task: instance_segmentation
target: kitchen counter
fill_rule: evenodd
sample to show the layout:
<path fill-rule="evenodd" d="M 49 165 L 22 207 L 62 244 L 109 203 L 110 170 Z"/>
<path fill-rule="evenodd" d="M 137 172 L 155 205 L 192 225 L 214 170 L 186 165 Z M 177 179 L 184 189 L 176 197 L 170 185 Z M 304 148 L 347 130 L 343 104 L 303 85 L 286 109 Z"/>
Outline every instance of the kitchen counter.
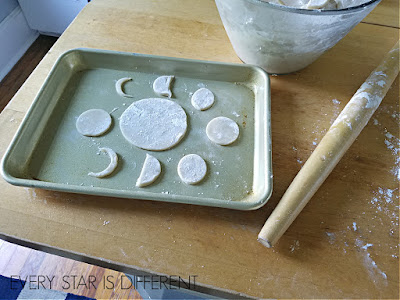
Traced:
<path fill-rule="evenodd" d="M 115 268 L 123 271 L 138 270 L 181 276 L 197 275 L 196 282 L 209 286 L 264 298 L 399 298 L 399 284 L 399 82 L 398 78 L 367 126 L 320 189 L 274 248 L 268 249 L 257 242 L 257 234 L 290 183 L 339 113 L 362 83 L 399 38 L 399 17 L 398 0 L 383 0 L 373 12 L 332 49 L 304 70 L 288 75 L 271 77 L 274 190 L 270 200 L 262 209 L 247 212 L 197 206 L 72 194 L 13 186 L 0 179 L 0 237 L 46 251 Z M 67 50 L 78 47 L 96 48 L 177 57 L 241 63 L 230 45 L 213 0 L 176 0 L 95 0 L 88 4 L 58 40 L 0 116 L 0 156 L 4 153 L 25 114 L 59 55 Z"/>

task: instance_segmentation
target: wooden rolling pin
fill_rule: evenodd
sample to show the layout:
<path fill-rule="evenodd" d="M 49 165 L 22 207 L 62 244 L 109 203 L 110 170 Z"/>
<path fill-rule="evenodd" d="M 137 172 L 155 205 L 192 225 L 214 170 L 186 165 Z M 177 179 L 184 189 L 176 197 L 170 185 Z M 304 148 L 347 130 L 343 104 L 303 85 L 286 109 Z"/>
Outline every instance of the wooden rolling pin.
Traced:
<path fill-rule="evenodd" d="M 366 125 L 386 94 L 399 72 L 399 42 L 398 42 L 386 56 L 378 67 L 374 70 L 345 107 L 299 172 L 266 222 L 258 236 L 258 241 L 267 247 L 272 247 L 284 233 L 319 188 Z"/>

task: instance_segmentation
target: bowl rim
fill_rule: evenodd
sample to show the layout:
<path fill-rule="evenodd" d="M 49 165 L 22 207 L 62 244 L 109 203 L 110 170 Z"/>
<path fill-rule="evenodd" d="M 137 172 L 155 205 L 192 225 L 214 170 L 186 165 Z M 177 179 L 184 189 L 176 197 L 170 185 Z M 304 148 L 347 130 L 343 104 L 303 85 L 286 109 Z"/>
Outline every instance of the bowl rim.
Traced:
<path fill-rule="evenodd" d="M 382 0 L 371 0 L 367 2 L 363 3 L 359 5 L 341 9 L 334 10 L 312 9 L 299 8 L 293 7 L 267 2 L 267 0 L 244 0 L 246 1 L 255 3 L 267 6 L 274 9 L 292 12 L 301 14 L 316 15 L 337 15 L 351 13 L 361 10 L 367 7 L 371 6 L 375 3 L 379 4 L 378 3 Z"/>

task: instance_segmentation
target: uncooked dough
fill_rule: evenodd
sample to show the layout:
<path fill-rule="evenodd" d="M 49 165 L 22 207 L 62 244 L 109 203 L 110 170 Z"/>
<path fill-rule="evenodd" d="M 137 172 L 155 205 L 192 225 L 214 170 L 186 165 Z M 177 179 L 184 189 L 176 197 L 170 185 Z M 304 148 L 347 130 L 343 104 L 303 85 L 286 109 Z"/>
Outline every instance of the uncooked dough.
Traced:
<path fill-rule="evenodd" d="M 125 77 L 118 80 L 115 85 L 116 90 L 119 95 L 124 97 L 131 98 L 134 96 L 130 95 L 129 95 L 124 92 L 122 88 L 123 84 L 127 82 L 132 80 L 132 78 Z"/>
<path fill-rule="evenodd" d="M 101 135 L 107 131 L 111 127 L 112 121 L 111 117 L 108 112 L 101 109 L 91 109 L 82 113 L 78 118 L 76 122 L 76 128 L 81 135 L 90 136 L 97 136 Z"/>
<path fill-rule="evenodd" d="M 347 8 L 357 6 L 365 3 L 371 0 L 264 0 L 264 1 L 276 4 L 292 7 L 306 9 L 315 9 L 334 10 Z"/>
<path fill-rule="evenodd" d="M 138 187 L 144 187 L 149 185 L 153 183 L 158 177 L 161 173 L 161 165 L 159 161 L 154 157 L 146 153 L 146 157 L 139 177 L 137 180 L 136 185 Z"/>
<path fill-rule="evenodd" d="M 161 76 L 156 79 L 153 84 L 153 89 L 155 93 L 159 95 L 164 96 L 171 98 L 172 97 L 172 93 L 170 89 L 170 86 L 174 78 L 173 74 L 168 76 Z"/>
<path fill-rule="evenodd" d="M 236 141 L 239 135 L 239 127 L 236 122 L 226 117 L 216 117 L 210 121 L 207 125 L 206 129 L 206 133 L 209 139 L 213 142 L 220 145 L 228 145 Z"/>
<path fill-rule="evenodd" d="M 190 154 L 185 156 L 179 161 L 177 169 L 180 179 L 187 184 L 196 184 L 202 181 L 206 175 L 207 171 L 207 166 L 205 162 L 199 155 L 195 154 Z"/>
<path fill-rule="evenodd" d="M 214 95 L 209 89 L 205 88 L 199 88 L 193 95 L 191 99 L 192 106 L 193 105 L 197 110 L 201 110 L 201 111 L 209 109 L 214 103 Z"/>
<path fill-rule="evenodd" d="M 88 175 L 91 176 L 101 178 L 105 177 L 109 175 L 116 169 L 118 162 L 118 155 L 112 149 L 108 148 L 99 148 L 100 152 L 103 152 L 107 154 L 110 158 L 110 162 L 107 168 L 100 172 L 94 173 L 96 172 L 89 172 Z"/>
<path fill-rule="evenodd" d="M 160 151 L 168 149 L 179 143 L 186 133 L 187 127 L 187 115 L 180 105 L 170 100 L 158 98 L 147 98 L 135 102 L 128 107 L 120 117 L 120 128 L 123 135 L 127 141 L 140 148 L 155 151 Z"/>

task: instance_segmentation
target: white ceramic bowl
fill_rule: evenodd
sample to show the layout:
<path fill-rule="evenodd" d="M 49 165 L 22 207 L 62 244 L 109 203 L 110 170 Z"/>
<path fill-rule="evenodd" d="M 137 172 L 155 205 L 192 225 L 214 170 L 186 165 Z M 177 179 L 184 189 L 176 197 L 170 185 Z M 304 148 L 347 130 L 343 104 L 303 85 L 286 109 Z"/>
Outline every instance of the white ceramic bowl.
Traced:
<path fill-rule="evenodd" d="M 364 4 L 340 10 L 313 10 L 294 8 L 278 5 L 259 0 L 215 0 L 226 31 L 236 53 L 243 62 L 259 66 L 269 73 L 280 74 L 290 73 L 301 69 L 309 65 L 327 50 L 331 48 L 376 7 L 381 0 L 372 0 Z"/>

